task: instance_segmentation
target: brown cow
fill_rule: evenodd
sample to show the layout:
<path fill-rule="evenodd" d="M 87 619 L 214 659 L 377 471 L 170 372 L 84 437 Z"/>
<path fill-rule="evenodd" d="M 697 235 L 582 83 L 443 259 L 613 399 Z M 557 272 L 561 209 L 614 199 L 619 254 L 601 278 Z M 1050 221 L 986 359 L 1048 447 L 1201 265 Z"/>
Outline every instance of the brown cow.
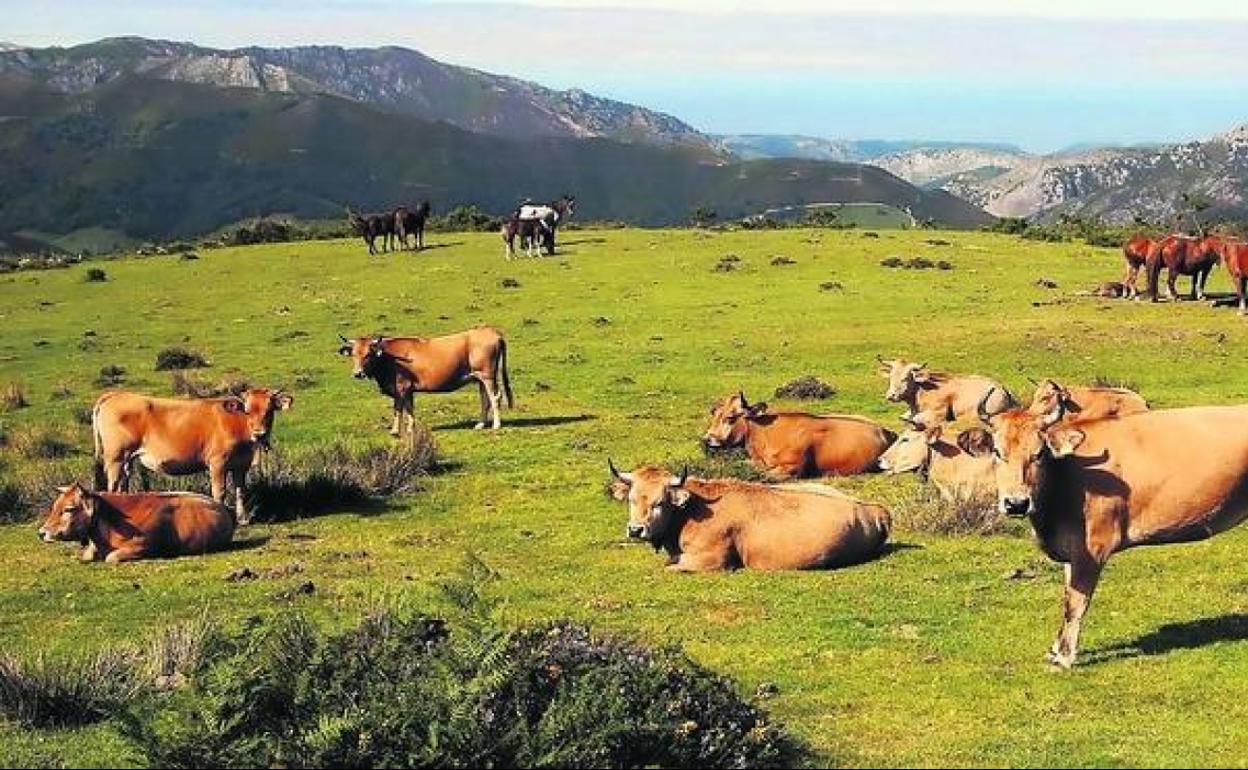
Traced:
<path fill-rule="evenodd" d="M 1135 235 L 1126 242 L 1123 247 L 1123 252 L 1127 265 L 1122 284 L 1126 289 L 1126 298 L 1132 298 L 1138 295 L 1137 281 L 1140 268 L 1146 265 L 1148 257 L 1154 246 L 1154 240 L 1141 235 Z"/>
<path fill-rule="evenodd" d="M 880 457 L 879 466 L 889 476 L 914 471 L 924 480 L 933 484 L 944 501 L 951 502 L 982 503 L 990 507 L 995 503 L 996 486 L 991 456 L 991 435 L 982 428 L 969 428 L 958 433 L 954 442 L 945 441 L 942 424 L 925 429 L 916 427 L 902 432 L 892 446 Z"/>
<path fill-rule="evenodd" d="M 1221 248 L 1221 258 L 1233 285 L 1238 302 L 1240 315 L 1248 315 L 1248 243 L 1234 239 L 1224 239 Z"/>
<path fill-rule="evenodd" d="M 235 517 L 227 507 L 206 496 L 185 492 L 126 494 L 92 492 L 76 484 L 61 488 L 38 532 L 43 541 L 78 541 L 84 546 L 79 558 L 84 561 L 102 560 L 111 563 L 141 559 L 203 554 L 224 549 L 230 544 L 236 525 Z"/>
<path fill-rule="evenodd" d="M 887 360 L 877 356 L 880 366 L 877 372 L 888 381 L 885 397 L 888 401 L 905 403 L 909 410 L 901 416 L 904 421 L 930 426 L 974 414 L 974 410 L 986 393 L 997 393 L 988 405 L 994 413 L 1004 411 L 1017 405 L 1013 395 L 995 380 L 979 375 L 954 375 L 929 370 L 926 363 L 914 363 L 899 359 Z"/>
<path fill-rule="evenodd" d="M 611 490 L 615 499 L 628 502 L 630 516 L 627 531 L 629 538 L 645 540 L 669 554 L 668 570 L 690 572 L 743 568 L 766 570 L 823 569 L 852 565 L 873 559 L 882 553 L 889 535 L 890 515 L 884 507 L 853 499 L 834 489 L 815 484 L 764 485 L 732 479 L 705 480 L 674 475 L 658 466 L 643 466 L 630 473 L 621 473 L 608 461 L 613 478 Z"/>
<path fill-rule="evenodd" d="M 392 435 L 401 436 L 401 417 L 406 414 L 409 431 L 415 426 L 414 397 L 416 393 L 452 392 L 474 382 L 478 384 L 482 417 L 475 427 L 481 430 L 491 418 L 494 430 L 500 427 L 500 402 L 505 394 L 509 409 L 515 405 L 508 374 L 506 340 L 497 329 L 483 325 L 464 332 L 435 338 L 415 337 L 359 337 L 351 340 L 339 335 L 342 342 L 339 353 L 352 359 L 354 377 L 374 379 L 383 394 L 391 397 L 394 411 Z"/>
<path fill-rule="evenodd" d="M 208 471 L 213 499 L 224 502 L 227 478 L 234 485 L 236 514 L 240 523 L 248 522 L 243 499 L 246 477 L 259 450 L 268 448 L 276 412 L 291 408 L 294 398 L 278 389 L 250 388 L 235 396 L 207 399 L 168 399 L 121 391 L 109 391 L 99 396 L 92 411 L 97 486 L 116 493 L 127 489 L 132 462 L 136 460 L 148 469 L 176 476 Z"/>
<path fill-rule="evenodd" d="M 712 421 L 703 438 L 704 445 L 711 450 L 744 447 L 754 465 L 775 478 L 786 478 L 826 475 L 850 475 L 875 471 L 877 459 L 896 436 L 892 432 L 865 418 L 846 415 L 814 415 L 792 412 L 768 412 L 766 403 L 748 404 L 742 391 L 716 402 L 711 411 Z"/>
<path fill-rule="evenodd" d="M 1049 558 L 1067 565 L 1062 624 L 1048 658 L 1058 667 L 1069 668 L 1075 661 L 1082 621 L 1104 566 L 1113 553 L 1136 546 L 1175 543 L 1205 539 L 1237 525 L 1248 516 L 1248 406 L 1219 406 L 1149 411 L 1116 418 L 1071 423 L 1065 420 L 1061 403 L 1050 413 L 1037 415 L 1023 408 L 996 415 L 982 415 L 993 431 L 996 477 L 1000 509 L 1009 516 L 1029 516 L 1040 546 Z M 1176 467 L 1176 452 L 1182 455 L 1181 467 Z"/>
<path fill-rule="evenodd" d="M 1069 421 L 1081 421 L 1123 416 L 1139 412 L 1148 411 L 1149 407 L 1145 399 L 1133 390 L 1119 387 L 1087 387 L 1077 386 L 1066 388 L 1050 378 L 1038 384 L 1031 403 L 1027 409 L 1033 414 L 1048 414 L 1060 403 L 1064 410 L 1065 419 Z"/>
<path fill-rule="evenodd" d="M 1192 279 L 1191 300 L 1204 299 L 1205 284 L 1209 274 L 1217 264 L 1220 257 L 1221 239 L 1215 236 L 1198 238 L 1184 235 L 1170 235 L 1154 243 L 1147 258 L 1149 294 L 1154 302 L 1158 301 L 1158 282 L 1162 267 L 1167 268 L 1168 295 L 1171 300 L 1177 300 L 1176 281 L 1178 275 L 1190 275 Z"/>

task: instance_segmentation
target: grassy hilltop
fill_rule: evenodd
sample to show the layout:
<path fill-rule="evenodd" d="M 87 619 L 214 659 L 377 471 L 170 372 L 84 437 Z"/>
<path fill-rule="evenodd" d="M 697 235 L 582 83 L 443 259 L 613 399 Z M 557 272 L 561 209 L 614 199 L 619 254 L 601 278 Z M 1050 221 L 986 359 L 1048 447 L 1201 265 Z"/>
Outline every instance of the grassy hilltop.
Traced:
<path fill-rule="evenodd" d="M 831 761 L 881 765 L 1200 765 L 1241 763 L 1247 751 L 1248 687 L 1248 531 L 1203 543 L 1132 552 L 1113 560 L 1086 624 L 1083 664 L 1067 676 L 1050 674 L 1041 661 L 1056 628 L 1061 577 L 1023 534 L 953 537 L 915 531 L 905 513 L 915 507 L 916 481 L 875 477 L 832 482 L 898 510 L 897 550 L 877 562 L 833 573 L 670 576 L 650 548 L 624 543 L 625 509 L 603 494 L 608 454 L 621 466 L 697 458 L 710 402 L 738 388 L 780 406 L 866 414 L 897 428 L 898 405 L 884 403 L 875 354 L 922 359 L 937 367 L 997 375 L 1021 394 L 1030 376 L 1128 381 L 1158 407 L 1248 400 L 1248 324 L 1227 309 L 1096 300 L 1074 294 L 1122 272 L 1117 251 L 978 233 L 815 231 L 735 232 L 616 230 L 567 232 L 557 257 L 505 263 L 497 235 L 433 235 L 429 251 L 369 258 L 358 241 L 298 243 L 206 251 L 195 262 L 156 256 L 0 276 L 0 384 L 23 382 L 30 405 L 0 415 L 5 432 L 56 430 L 78 449 L 60 467 L 87 469 L 91 438 L 74 414 L 94 399 L 102 366 L 124 366 L 126 387 L 168 395 L 169 375 L 152 369 L 158 350 L 179 345 L 204 353 L 213 365 L 197 375 L 208 382 L 237 376 L 294 389 L 295 407 L 277 418 L 276 444 L 293 455 L 339 439 L 360 446 L 388 443 L 389 404 L 335 355 L 338 333 L 444 333 L 487 322 L 506 331 L 518 403 L 499 432 L 474 432 L 476 392 L 417 398 L 417 416 L 432 429 L 446 467 L 417 494 L 377 511 L 346 511 L 243 531 L 248 547 L 212 556 L 114 567 L 77 564 L 72 548 L 38 543 L 31 523 L 0 525 L 0 650 L 24 653 L 101 649 L 205 610 L 223 624 L 297 605 L 325 623 L 348 623 L 381 598 L 436 602 L 436 586 L 472 551 L 503 575 L 493 589 L 508 620 L 569 617 L 652 642 L 682 644 L 697 660 L 736 679 L 747 694 L 764 682 L 779 686 L 767 708 Z M 101 765 L 127 761 L 112 725 L 70 731 L 0 730 L 3 764 L 52 760 Z M 775 387 L 803 374 L 815 374 L 839 389 L 830 400 L 801 403 L 771 398 Z M 0 448 L 0 476 L 22 477 L 46 464 Z M 243 565 L 260 572 L 298 562 L 299 574 L 234 583 L 224 577 Z M 893 269 L 879 263 L 889 256 L 949 261 L 953 269 Z M 87 267 L 104 267 L 107 281 L 85 282 Z M 316 589 L 292 600 L 288 589 L 306 580 Z M 1183 447 L 1174 446 L 1174 468 L 1182 473 Z"/>

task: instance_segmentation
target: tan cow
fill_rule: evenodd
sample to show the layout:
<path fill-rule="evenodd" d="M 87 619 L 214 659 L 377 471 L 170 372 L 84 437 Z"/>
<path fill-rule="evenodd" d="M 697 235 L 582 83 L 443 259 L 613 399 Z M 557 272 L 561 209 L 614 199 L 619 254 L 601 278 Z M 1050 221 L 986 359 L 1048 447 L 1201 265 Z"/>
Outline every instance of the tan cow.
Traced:
<path fill-rule="evenodd" d="M 942 436 L 945 426 L 936 425 L 929 428 L 914 427 L 901 433 L 891 447 L 879 458 L 880 469 L 890 475 L 913 472 L 934 485 L 943 500 L 953 503 L 982 503 L 989 506 L 995 505 L 996 485 L 991 455 L 991 435 L 982 428 L 969 428 L 958 433 L 952 443 Z"/>
<path fill-rule="evenodd" d="M 207 399 L 179 399 L 159 398 L 123 391 L 109 391 L 99 396 L 92 411 L 97 486 L 116 493 L 127 489 L 132 462 L 136 460 L 149 470 L 176 476 L 208 471 L 213 499 L 224 501 L 227 479 L 234 485 L 236 514 L 240 523 L 248 521 L 244 503 L 245 482 L 258 450 L 268 448 L 276 412 L 291 408 L 294 398 L 278 389 L 250 388 L 235 396 Z"/>
<path fill-rule="evenodd" d="M 1123 416 L 1139 412 L 1148 411 L 1149 407 L 1145 399 L 1133 390 L 1119 387 L 1065 387 L 1050 378 L 1039 382 L 1028 410 L 1034 415 L 1051 413 L 1060 402 L 1066 421 L 1081 421 Z"/>
<path fill-rule="evenodd" d="M 729 479 L 707 480 L 674 475 L 659 466 L 647 465 L 628 473 L 621 473 L 608 461 L 613 477 L 612 496 L 628 503 L 630 516 L 627 532 L 630 538 L 645 540 L 669 553 L 668 569 L 679 573 L 744 568 L 765 570 L 827 569 L 869 561 L 882 553 L 889 535 L 890 515 L 885 508 L 848 497 L 835 489 L 813 483 L 768 485 Z"/>
<path fill-rule="evenodd" d="M 339 353 L 352 359 L 354 377 L 374 379 L 382 393 L 392 398 L 394 417 L 391 435 L 400 436 L 402 417 L 406 415 L 409 432 L 415 426 L 414 399 L 416 393 L 451 392 L 475 382 L 479 388 L 481 416 L 475 427 L 481 430 L 491 419 L 493 430 L 501 427 L 500 402 L 505 394 L 508 407 L 515 406 L 509 378 L 506 341 L 501 332 L 492 327 L 485 326 L 437 338 L 415 337 L 361 337 L 350 339 L 339 335 L 342 342 Z"/>
<path fill-rule="evenodd" d="M 1050 558 L 1067 565 L 1061 627 L 1048 657 L 1058 667 L 1069 668 L 1075 662 L 1082 622 L 1104 566 L 1112 554 L 1135 546 L 1175 543 L 1205 539 L 1233 527 L 1248 517 L 1248 406 L 1212 406 L 1150 411 L 1106 419 L 1067 423 L 1061 403 L 1051 412 L 1037 415 L 1024 408 L 985 417 L 993 433 L 995 469 L 1000 509 L 1007 515 L 1030 518 L 1040 547 Z"/>
<path fill-rule="evenodd" d="M 711 411 L 712 419 L 702 441 L 708 449 L 726 449 L 744 447 L 754 465 L 773 477 L 784 478 L 826 475 L 853 475 L 877 470 L 876 461 L 896 436 L 892 432 L 865 418 L 845 415 L 814 415 L 792 412 L 768 412 L 766 403 L 749 404 L 741 391 L 716 402 Z"/>
<path fill-rule="evenodd" d="M 92 492 L 77 484 L 61 488 L 39 530 L 39 536 L 44 542 L 75 541 L 85 545 L 79 556 L 84 561 L 102 560 L 111 563 L 141 559 L 196 555 L 222 550 L 229 546 L 236 526 L 235 517 L 227 507 L 206 496 L 185 492 L 125 494 Z"/>
<path fill-rule="evenodd" d="M 908 410 L 901 416 L 904 421 L 930 426 L 972 415 L 986 393 L 995 392 L 988 403 L 989 410 L 996 414 L 1018 405 L 1011 393 L 999 383 L 987 377 L 978 375 L 954 375 L 930 370 L 925 363 L 914 363 L 900 359 L 886 360 L 878 356 L 879 367 L 878 374 L 888 380 L 885 397 L 888 401 L 907 404 Z"/>

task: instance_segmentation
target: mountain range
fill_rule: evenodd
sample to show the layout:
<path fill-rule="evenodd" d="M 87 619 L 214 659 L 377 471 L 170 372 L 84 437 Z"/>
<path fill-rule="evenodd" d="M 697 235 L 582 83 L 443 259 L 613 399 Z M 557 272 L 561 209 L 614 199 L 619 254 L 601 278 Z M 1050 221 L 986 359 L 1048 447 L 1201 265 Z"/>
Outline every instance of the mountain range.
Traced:
<path fill-rule="evenodd" d="M 578 216 L 653 225 L 684 223 L 694 207 L 712 208 L 724 219 L 749 215 L 772 207 L 832 202 L 873 202 L 909 210 L 917 218 L 967 228 L 990 220 L 982 211 L 942 190 L 923 190 L 871 165 L 796 159 L 740 160 L 715 140 L 671 116 L 577 91 L 555 91 L 532 83 L 441 63 L 406 48 L 348 49 L 326 46 L 281 49 L 249 48 L 227 51 L 143 38 L 118 38 L 70 48 L 17 48 L 0 54 L 0 233 L 63 233 L 99 227 L 149 239 L 193 235 L 251 216 L 279 213 L 310 217 L 340 217 L 345 204 L 374 209 L 428 197 L 439 210 L 470 203 L 494 212 L 508 211 L 524 197 L 551 198 L 568 191 L 578 196 Z"/>

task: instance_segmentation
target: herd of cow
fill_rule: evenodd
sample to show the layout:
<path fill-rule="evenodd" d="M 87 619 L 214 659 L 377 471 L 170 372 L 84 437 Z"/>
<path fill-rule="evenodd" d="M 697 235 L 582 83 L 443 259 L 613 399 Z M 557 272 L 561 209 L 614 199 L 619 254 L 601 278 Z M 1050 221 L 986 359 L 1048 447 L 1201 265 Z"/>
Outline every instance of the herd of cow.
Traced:
<path fill-rule="evenodd" d="M 777 411 L 738 392 L 716 402 L 702 442 L 710 450 L 742 449 L 771 482 L 695 478 L 650 464 L 622 472 L 608 459 L 613 497 L 628 504 L 627 534 L 667 552 L 671 571 L 832 568 L 866 562 L 884 553 L 890 532 L 890 513 L 884 506 L 859 500 L 808 478 L 869 473 L 917 473 L 947 500 L 994 505 L 1005 515 L 1029 518 L 1043 552 L 1066 566 L 1062 621 L 1049 661 L 1066 668 L 1075 661 L 1081 624 L 1104 565 L 1113 553 L 1139 545 L 1174 543 L 1210 537 L 1248 519 L 1248 406 L 1205 406 L 1153 411 L 1140 395 L 1124 388 L 1064 386 L 1052 380 L 1040 381 L 1026 406 L 995 378 L 935 371 L 924 363 L 878 358 L 887 401 L 905 404 L 900 434 L 864 417 Z M 82 560 L 117 561 L 203 553 L 224 548 L 248 517 L 243 498 L 247 475 L 259 452 L 268 447 L 277 413 L 292 408 L 293 398 L 280 390 L 253 388 L 234 396 L 209 399 L 168 399 L 115 390 L 100 395 L 91 413 L 97 471 L 94 491 L 79 483 L 61 489 L 38 532 L 42 539 L 79 542 Z M 393 405 L 393 435 L 413 426 L 415 393 L 450 392 L 475 383 L 482 407 L 477 428 L 500 428 L 502 400 L 513 403 L 506 338 L 490 326 L 441 337 L 342 337 L 338 353 L 350 359 L 355 378 L 372 380 Z M 1153 285 L 1162 263 L 1175 272 L 1193 275 L 1193 293 L 1199 293 L 1211 264 L 1196 270 L 1187 255 L 1209 253 L 1209 239 L 1192 239 L 1198 246 L 1168 238 L 1148 249 L 1145 259 Z M 208 471 L 212 494 L 128 492 L 133 464 L 173 476 Z M 1248 264 L 1248 246 L 1220 238 L 1216 251 L 1228 267 Z M 233 509 L 225 505 L 228 485 L 235 491 Z M 1237 285 L 1243 308 L 1244 278 Z"/>
<path fill-rule="evenodd" d="M 1220 263 L 1224 266 L 1233 285 L 1241 314 L 1248 314 L 1248 243 L 1238 238 L 1218 235 L 1194 236 L 1172 234 L 1155 240 L 1141 235 L 1130 238 L 1122 249 L 1127 265 L 1122 284 L 1108 284 L 1102 287 L 1113 295 L 1128 298 L 1139 298 L 1137 283 L 1141 268 L 1146 271 L 1148 296 L 1154 301 L 1158 301 L 1161 269 L 1166 268 L 1168 296 L 1172 300 L 1177 300 L 1176 280 L 1179 275 L 1191 276 L 1192 281 L 1190 300 L 1201 300 L 1205 299 L 1205 287 L 1209 274 Z"/>

